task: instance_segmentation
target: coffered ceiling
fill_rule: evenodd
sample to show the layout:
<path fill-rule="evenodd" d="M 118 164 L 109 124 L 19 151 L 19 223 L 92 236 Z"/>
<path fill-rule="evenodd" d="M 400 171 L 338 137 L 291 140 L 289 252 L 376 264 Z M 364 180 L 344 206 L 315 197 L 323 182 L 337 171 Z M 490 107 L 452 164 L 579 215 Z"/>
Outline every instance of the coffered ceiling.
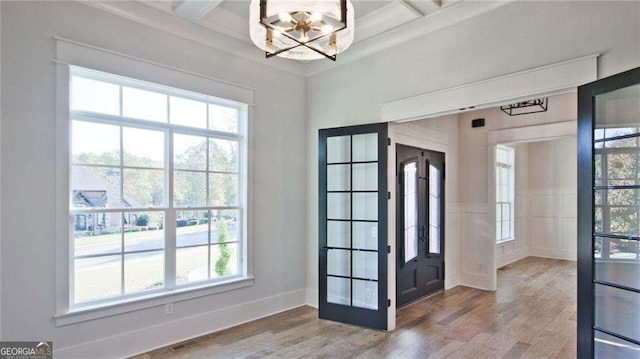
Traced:
<path fill-rule="evenodd" d="M 446 0 L 352 0 L 355 14 L 355 36 L 353 45 L 344 52 L 338 55 L 338 61 L 334 63 L 324 59 L 302 63 L 284 59 L 268 59 L 268 64 L 299 74 L 308 76 L 373 53 L 492 10 L 511 1 Z M 241 56 L 256 58 L 265 57 L 262 51 L 252 45 L 249 35 L 249 8 L 250 0 L 158 0 L 112 1 L 78 0 L 84 3 L 171 32 L 179 32 L 181 36 L 189 37 L 185 24 L 196 27 L 194 39 L 203 43 L 203 29 L 215 33 L 216 43 L 221 44 L 219 34 L 237 41 L 237 46 L 228 46 L 229 42 L 225 41 L 227 51 L 239 50 Z M 170 20 L 172 24 L 162 21 L 162 16 Z"/>

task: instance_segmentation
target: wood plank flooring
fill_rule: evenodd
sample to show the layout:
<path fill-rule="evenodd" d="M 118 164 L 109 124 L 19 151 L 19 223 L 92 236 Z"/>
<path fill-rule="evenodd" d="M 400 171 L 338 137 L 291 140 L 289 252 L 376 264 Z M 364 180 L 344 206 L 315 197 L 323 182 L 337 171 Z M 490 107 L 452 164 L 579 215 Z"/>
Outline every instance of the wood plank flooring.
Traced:
<path fill-rule="evenodd" d="M 317 309 L 305 306 L 186 342 L 184 349 L 173 351 L 166 347 L 135 357 L 135 359 L 161 359 L 174 358 L 185 359 L 208 358 L 465 358 L 576 358 L 576 262 L 529 257 L 498 270 L 498 292 L 489 292 L 460 286 L 419 301 L 399 310 L 397 314 L 397 330 L 385 332 L 317 319 Z"/>

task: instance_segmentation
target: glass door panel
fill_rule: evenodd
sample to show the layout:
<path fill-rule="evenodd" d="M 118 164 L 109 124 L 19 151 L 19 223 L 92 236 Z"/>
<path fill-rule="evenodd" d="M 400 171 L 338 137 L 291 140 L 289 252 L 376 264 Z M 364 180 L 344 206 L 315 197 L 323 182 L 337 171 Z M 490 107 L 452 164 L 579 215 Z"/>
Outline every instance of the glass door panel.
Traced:
<path fill-rule="evenodd" d="M 320 317 L 380 329 L 386 329 L 386 300 L 387 296 L 386 265 L 387 248 L 386 217 L 387 196 L 386 181 L 386 124 L 361 126 L 324 130 L 320 130 L 320 158 L 319 179 L 320 274 Z"/>
<path fill-rule="evenodd" d="M 640 355 L 640 256 L 639 252 L 640 234 L 640 68 L 579 87 L 579 142 L 578 262 L 578 357 L 595 357 L 599 358 L 622 357 L 627 354 Z"/>

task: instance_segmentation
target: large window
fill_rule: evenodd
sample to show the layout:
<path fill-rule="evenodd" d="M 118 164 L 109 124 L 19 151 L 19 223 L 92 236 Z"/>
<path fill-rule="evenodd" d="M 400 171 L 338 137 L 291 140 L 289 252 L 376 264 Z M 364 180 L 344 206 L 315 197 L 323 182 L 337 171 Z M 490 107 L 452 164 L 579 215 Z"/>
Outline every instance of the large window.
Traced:
<path fill-rule="evenodd" d="M 496 237 L 496 241 L 499 242 L 510 240 L 514 238 L 514 194 L 515 190 L 514 185 L 514 149 L 510 147 L 499 144 L 496 148 Z"/>
<path fill-rule="evenodd" d="M 245 276 L 244 253 L 245 244 L 244 221 L 246 189 L 245 171 L 247 105 L 203 95 L 80 68 L 72 67 L 70 82 L 70 125 L 71 131 L 70 172 L 70 306 L 91 305 L 197 286 L 213 285 Z"/>

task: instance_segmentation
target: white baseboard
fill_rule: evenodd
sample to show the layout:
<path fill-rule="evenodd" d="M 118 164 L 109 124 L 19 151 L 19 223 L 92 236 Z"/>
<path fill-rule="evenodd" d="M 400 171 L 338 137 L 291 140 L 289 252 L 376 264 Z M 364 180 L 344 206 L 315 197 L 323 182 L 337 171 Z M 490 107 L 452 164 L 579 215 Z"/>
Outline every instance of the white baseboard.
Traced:
<path fill-rule="evenodd" d="M 491 275 L 463 272 L 459 284 L 464 286 L 478 289 L 492 291 L 497 290 L 491 286 L 492 279 Z"/>
<path fill-rule="evenodd" d="M 459 285 L 460 284 L 460 280 L 459 275 L 456 271 L 456 273 L 447 273 L 445 268 L 445 288 L 443 289 L 447 290 L 455 287 Z"/>
<path fill-rule="evenodd" d="M 577 261 L 577 253 L 576 251 L 557 249 L 546 248 L 542 248 L 531 247 L 529 250 L 529 255 L 531 256 L 547 258 L 565 260 L 573 261 Z"/>
<path fill-rule="evenodd" d="M 306 303 L 307 305 L 312 307 L 317 308 L 319 307 L 319 303 L 318 289 L 316 288 L 306 288 Z"/>
<path fill-rule="evenodd" d="M 301 289 L 237 305 L 195 315 L 117 335 L 56 350 L 54 354 L 55 358 L 95 358 L 97 353 L 95 348 L 99 348 L 99 356 L 106 358 L 123 358 L 147 352 L 156 349 L 242 324 L 298 307 L 306 304 L 306 289 Z"/>
<path fill-rule="evenodd" d="M 496 268 L 498 268 L 503 267 L 519 260 L 527 257 L 529 254 L 527 250 L 521 249 L 522 250 L 515 251 L 496 258 Z"/>

